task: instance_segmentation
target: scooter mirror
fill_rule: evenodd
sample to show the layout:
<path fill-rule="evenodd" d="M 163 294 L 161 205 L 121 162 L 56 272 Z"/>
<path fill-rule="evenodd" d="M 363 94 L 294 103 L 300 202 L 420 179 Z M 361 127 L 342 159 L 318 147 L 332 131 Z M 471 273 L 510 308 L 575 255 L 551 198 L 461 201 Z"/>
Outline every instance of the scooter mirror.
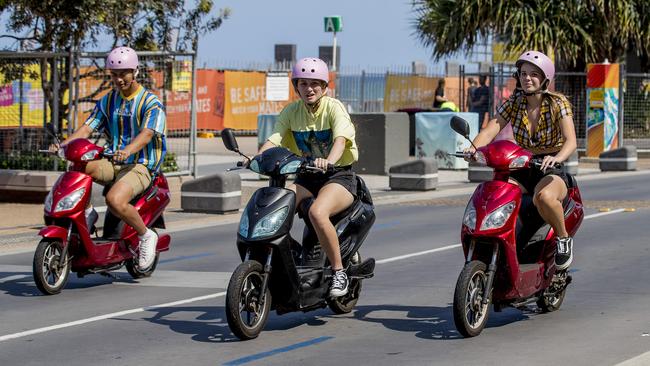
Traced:
<path fill-rule="evenodd" d="M 453 130 L 467 139 L 469 139 L 470 129 L 468 122 L 464 119 L 460 117 L 456 116 L 453 116 L 450 122 L 450 126 Z"/>
<path fill-rule="evenodd" d="M 239 150 L 237 142 L 231 128 L 226 128 L 221 131 L 221 134 L 222 140 L 226 148 L 231 151 L 238 152 L 239 154 Z"/>

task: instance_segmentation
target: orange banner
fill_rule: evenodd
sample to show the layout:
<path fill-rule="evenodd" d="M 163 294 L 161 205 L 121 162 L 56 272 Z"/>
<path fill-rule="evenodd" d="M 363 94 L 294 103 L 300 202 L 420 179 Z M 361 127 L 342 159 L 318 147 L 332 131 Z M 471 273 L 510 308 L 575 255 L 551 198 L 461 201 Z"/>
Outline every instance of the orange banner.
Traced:
<path fill-rule="evenodd" d="M 279 113 L 288 101 L 279 102 L 267 101 L 265 92 L 266 86 L 266 72 L 225 71 L 225 98 L 224 121 L 224 127 L 245 130 L 257 130 L 257 114 L 270 114 Z"/>
<path fill-rule="evenodd" d="M 197 123 L 197 129 L 202 130 L 219 130 L 223 129 L 224 104 L 224 72 L 213 70 L 197 70 L 197 96 L 196 101 Z M 190 128 L 190 124 L 191 112 L 190 108 L 191 102 L 191 93 L 187 92 L 167 92 L 167 101 L 166 105 L 167 125 L 167 130 L 186 130 Z"/>

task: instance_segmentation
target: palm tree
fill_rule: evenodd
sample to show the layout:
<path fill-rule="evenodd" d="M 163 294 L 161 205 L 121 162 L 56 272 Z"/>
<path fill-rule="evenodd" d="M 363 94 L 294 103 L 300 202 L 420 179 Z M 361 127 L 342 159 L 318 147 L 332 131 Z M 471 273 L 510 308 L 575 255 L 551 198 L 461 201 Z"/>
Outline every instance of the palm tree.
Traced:
<path fill-rule="evenodd" d="M 647 60 L 650 49 L 650 2 L 646 0 L 571 0 L 560 1 L 541 0 L 414 0 L 413 6 L 417 15 L 414 23 L 415 33 L 424 45 L 432 48 L 432 55 L 435 60 L 462 50 L 469 51 L 482 39 L 486 39 L 490 36 L 505 41 L 505 51 L 520 51 L 524 49 L 534 49 L 555 53 L 556 61 L 562 68 L 583 70 L 586 62 L 601 62 L 606 58 L 612 62 L 620 62 L 628 49 L 635 49 L 640 58 Z"/>

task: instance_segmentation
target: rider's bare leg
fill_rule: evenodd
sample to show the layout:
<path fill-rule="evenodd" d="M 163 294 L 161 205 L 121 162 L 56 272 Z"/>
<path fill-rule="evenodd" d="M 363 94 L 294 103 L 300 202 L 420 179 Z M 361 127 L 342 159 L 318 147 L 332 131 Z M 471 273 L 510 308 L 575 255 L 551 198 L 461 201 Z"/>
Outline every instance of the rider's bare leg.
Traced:
<path fill-rule="evenodd" d="M 310 219 L 313 225 L 320 243 L 324 249 L 331 264 L 333 270 L 339 270 L 343 268 L 338 239 L 335 228 L 331 222 L 330 217 L 340 213 L 352 204 L 354 199 L 353 195 L 341 185 L 337 183 L 330 183 L 321 188 L 316 199 L 312 205 L 309 212 Z"/>
<path fill-rule="evenodd" d="M 308 198 L 313 197 L 313 196 L 310 191 L 305 188 L 302 186 L 294 184 L 292 184 L 286 189 L 292 190 L 295 194 L 296 192 L 296 208 L 298 208 L 300 204 L 304 199 Z"/>
<path fill-rule="evenodd" d="M 129 203 L 133 196 L 133 188 L 127 183 L 119 181 L 115 183 L 106 196 L 106 202 L 112 212 L 127 224 L 133 227 L 140 236 L 144 235 L 147 231 L 147 228 L 135 207 Z"/>
<path fill-rule="evenodd" d="M 533 201 L 541 217 L 551 226 L 558 237 L 568 237 L 569 235 L 566 230 L 562 203 L 568 192 L 567 188 L 564 182 L 559 176 L 553 175 L 547 175 L 536 186 Z"/>

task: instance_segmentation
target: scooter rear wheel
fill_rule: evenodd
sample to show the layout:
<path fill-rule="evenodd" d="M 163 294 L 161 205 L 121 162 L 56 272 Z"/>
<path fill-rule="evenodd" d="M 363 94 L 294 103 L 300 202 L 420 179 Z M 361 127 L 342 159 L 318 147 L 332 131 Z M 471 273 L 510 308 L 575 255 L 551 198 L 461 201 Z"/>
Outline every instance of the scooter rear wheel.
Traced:
<path fill-rule="evenodd" d="M 489 296 L 491 290 L 486 288 L 487 281 L 486 266 L 484 262 L 474 260 L 466 264 L 460 274 L 455 288 L 453 309 L 454 321 L 456 328 L 464 337 L 473 337 L 479 335 L 487 323 L 489 312 L 489 302 L 483 305 L 483 300 L 485 296 Z"/>
<path fill-rule="evenodd" d="M 128 273 L 135 279 L 150 277 L 156 269 L 159 259 L 159 253 L 156 253 L 152 266 L 146 271 L 142 271 L 136 263 L 136 260 L 133 258 L 128 259 L 125 264 Z"/>
<path fill-rule="evenodd" d="M 33 276 L 37 287 L 44 295 L 51 295 L 60 293 L 67 283 L 70 271 L 70 262 L 67 254 L 63 259 L 63 246 L 61 241 L 57 240 L 43 239 L 38 245 L 35 251 L 33 262 Z"/>
<path fill-rule="evenodd" d="M 240 264 L 233 273 L 228 286 L 226 300 L 226 316 L 229 327 L 235 336 L 242 340 L 249 340 L 257 337 L 264 327 L 267 321 L 272 301 L 270 290 L 267 288 L 263 303 L 261 299 L 262 287 L 264 278 L 262 265 L 258 262 L 253 260 L 249 260 Z"/>
<path fill-rule="evenodd" d="M 566 286 L 567 276 L 566 271 L 562 273 L 555 273 L 553 281 L 550 287 L 544 290 L 539 298 L 536 303 L 543 313 L 546 313 L 558 310 L 562 304 L 566 293 Z M 559 292 L 555 289 L 557 286 L 561 286 L 562 288 Z"/>
<path fill-rule="evenodd" d="M 353 310 L 357 303 L 359 298 L 362 285 L 362 280 L 355 278 L 354 279 L 350 279 L 349 290 L 347 294 L 338 298 L 335 298 L 328 300 L 328 305 L 331 310 L 336 314 L 344 314 L 349 313 Z M 357 252 L 352 256 L 351 260 L 350 260 L 352 264 L 359 264 L 361 261 L 361 255 Z"/>

